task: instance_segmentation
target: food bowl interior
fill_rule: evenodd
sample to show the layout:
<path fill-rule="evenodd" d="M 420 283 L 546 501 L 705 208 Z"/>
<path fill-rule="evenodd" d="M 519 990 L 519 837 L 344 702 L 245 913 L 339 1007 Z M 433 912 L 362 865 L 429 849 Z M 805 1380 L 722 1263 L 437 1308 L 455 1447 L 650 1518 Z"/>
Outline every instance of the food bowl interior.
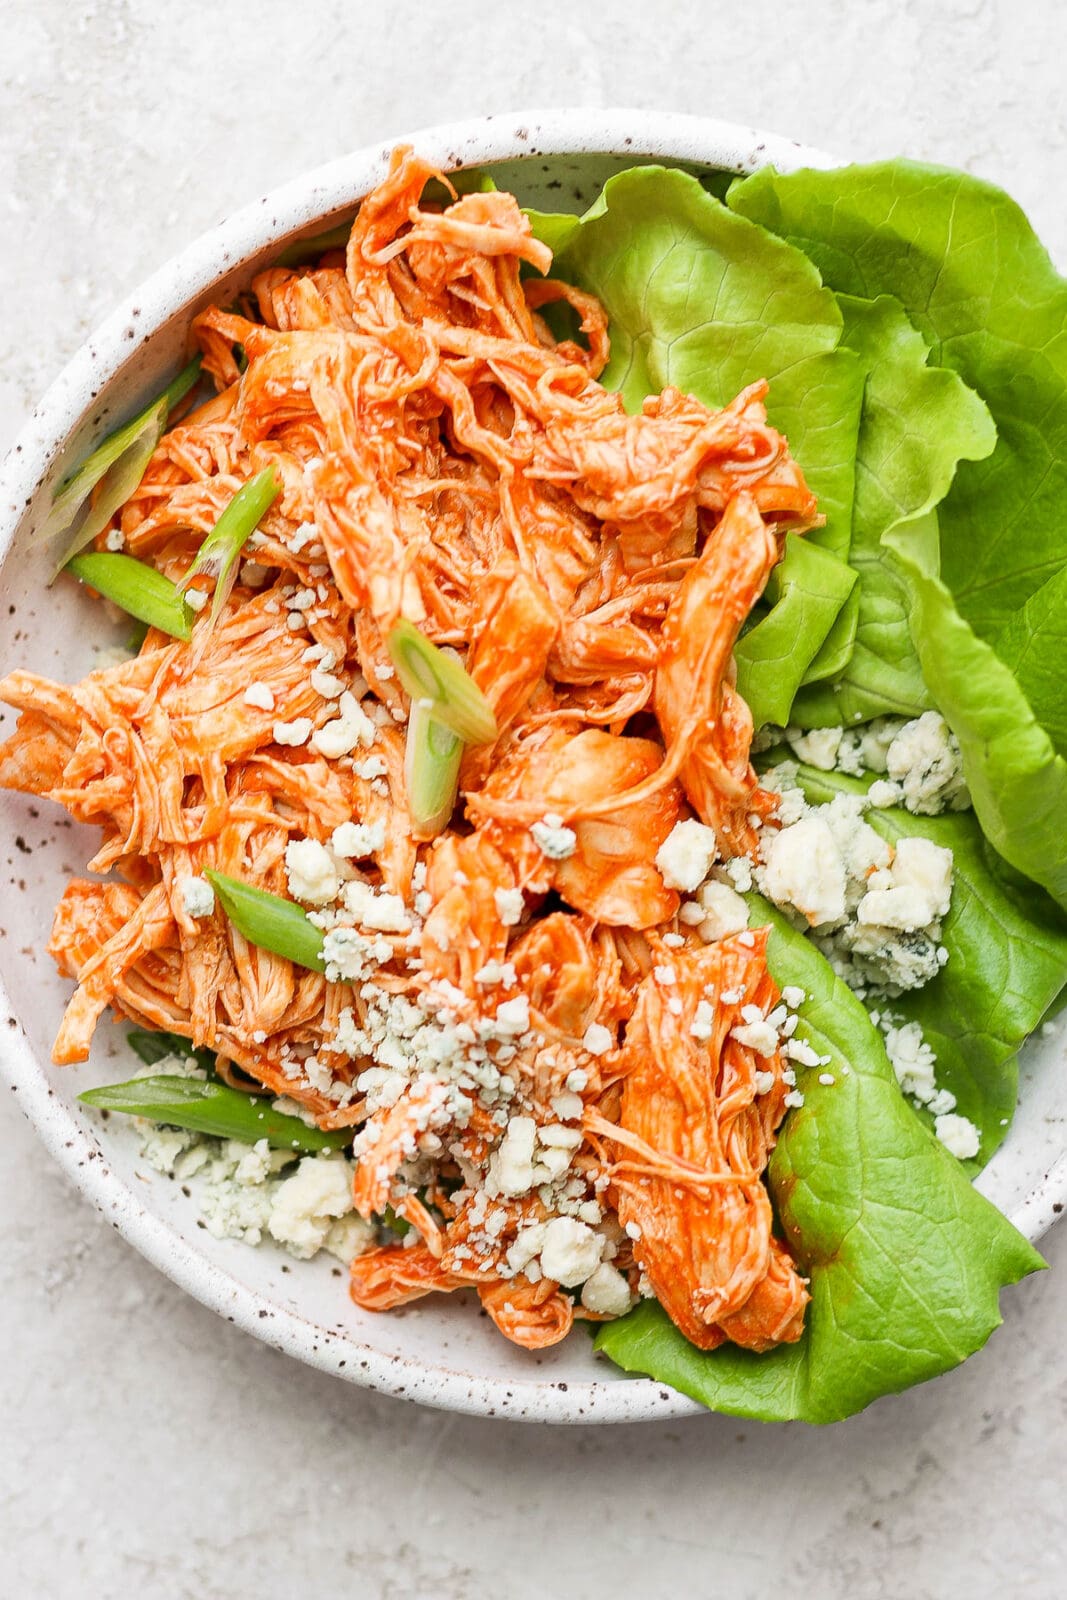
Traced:
<path fill-rule="evenodd" d="M 607 1420 L 687 1413 L 700 1407 L 658 1384 L 627 1378 L 596 1355 L 581 1327 L 556 1349 L 532 1355 L 504 1342 L 469 1296 L 435 1296 L 388 1315 L 370 1315 L 349 1303 L 344 1270 L 331 1258 L 298 1263 L 273 1246 L 250 1247 L 210 1237 L 183 1187 L 149 1168 L 125 1119 L 101 1120 L 75 1102 L 80 1090 L 129 1075 L 135 1065 L 120 1028 L 102 1024 L 90 1063 L 77 1069 L 52 1066 L 49 1051 L 69 992 L 46 951 L 53 906 L 96 849 L 96 836 L 50 805 L 0 791 L 5 887 L 0 972 L 11 1016 L 0 1015 L 0 1054 L 22 1104 L 51 1150 L 116 1226 L 160 1268 L 214 1309 L 279 1347 L 355 1381 L 451 1408 L 560 1421 Z M 229 300 L 286 242 L 342 220 L 385 168 L 386 150 L 363 152 L 273 196 L 208 237 L 120 308 L 45 399 L 3 470 L 3 533 L 11 536 L 0 567 L 5 671 L 17 667 L 71 682 L 93 668 L 98 647 L 122 642 L 130 630 L 65 580 L 49 588 L 49 556 L 34 534 L 55 484 L 81 454 L 163 388 L 182 360 L 190 317 L 205 303 Z M 621 153 L 601 154 L 593 131 L 547 146 L 550 130 L 532 123 L 464 135 L 447 129 L 414 141 L 444 166 L 487 165 L 498 184 L 537 208 L 581 211 L 613 172 L 653 155 L 700 173 L 750 168 L 771 157 L 781 166 L 826 163 L 825 157 L 745 132 L 694 123 L 675 139 L 636 138 L 626 147 L 617 125 L 603 128 L 603 142 Z M 979 1181 L 981 1188 L 1033 1238 L 1048 1224 L 1067 1192 L 1065 1166 L 1052 1170 L 1067 1107 L 1062 1031 L 1035 1038 L 1023 1053 L 1021 1108 L 1008 1141 Z M 14 714 L 0 708 L 0 737 L 11 731 Z"/>

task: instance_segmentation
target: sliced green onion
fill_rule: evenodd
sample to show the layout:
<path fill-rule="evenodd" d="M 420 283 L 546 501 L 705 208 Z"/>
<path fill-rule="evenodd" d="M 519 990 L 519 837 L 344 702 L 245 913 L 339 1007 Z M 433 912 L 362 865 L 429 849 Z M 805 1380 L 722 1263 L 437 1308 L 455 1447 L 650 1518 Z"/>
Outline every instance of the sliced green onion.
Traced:
<path fill-rule="evenodd" d="M 193 386 L 200 374 L 201 357 L 197 356 L 183 369 L 162 394 L 129 422 L 113 432 L 60 484 L 41 532 L 44 539 L 48 540 L 71 526 L 95 487 L 107 476 L 108 481 L 89 517 L 69 546 L 61 567 L 68 558 L 99 532 L 113 513 L 135 489 L 162 434 L 169 413 Z M 110 512 L 101 519 L 98 513 L 104 500 L 115 501 Z M 127 485 L 123 499 L 114 499 L 120 482 Z M 85 536 L 83 527 L 98 522 L 94 531 Z M 137 478 L 132 477 L 138 459 L 142 462 Z"/>
<path fill-rule="evenodd" d="M 98 1109 L 145 1117 L 151 1121 L 250 1144 L 266 1139 L 271 1148 L 309 1153 L 344 1148 L 352 1141 L 352 1129 L 326 1131 L 307 1126 L 301 1119 L 275 1111 L 267 1097 L 251 1096 L 222 1083 L 169 1075 L 162 1075 L 139 1078 L 83 1092 L 78 1099 Z"/>
<path fill-rule="evenodd" d="M 95 502 L 86 508 L 85 515 L 75 521 L 72 533 L 53 569 L 51 583 L 72 558 L 93 541 L 139 486 L 164 429 L 167 413 L 165 400 L 160 400 L 145 416 L 137 433 L 103 476 Z"/>
<path fill-rule="evenodd" d="M 269 466 L 243 485 L 223 510 L 210 533 L 206 536 L 194 561 L 177 587 L 183 593 L 195 578 L 203 574 L 216 579 L 209 626 L 214 624 L 233 587 L 240 552 L 270 506 L 281 491 L 281 484 L 273 466 Z"/>
<path fill-rule="evenodd" d="M 194 1059 L 207 1072 L 214 1073 L 216 1068 L 216 1053 L 205 1048 L 195 1049 L 188 1038 L 170 1032 L 135 1029 L 127 1032 L 127 1041 L 133 1051 L 145 1065 L 153 1065 L 170 1056 L 177 1056 L 184 1059 Z"/>
<path fill-rule="evenodd" d="M 408 806 L 416 838 L 432 839 L 442 832 L 452 818 L 458 787 L 459 771 L 464 748 L 463 743 L 452 731 L 436 720 L 420 699 L 412 702 L 407 729 L 405 772 Z"/>
<path fill-rule="evenodd" d="M 276 265 L 283 267 L 299 265 L 319 256 L 332 249 L 343 248 L 347 245 L 353 224 L 354 217 L 319 234 L 295 241 L 284 248 L 276 259 Z"/>
<path fill-rule="evenodd" d="M 305 912 L 294 902 L 218 872 L 209 869 L 204 875 L 212 885 L 228 918 L 248 942 L 279 955 L 307 969 L 321 973 L 324 969 L 323 951 L 324 935 L 308 918 Z"/>
<path fill-rule="evenodd" d="M 76 556 L 65 569 L 140 621 L 182 640 L 190 640 L 193 614 L 175 585 L 162 574 L 146 564 L 126 555 L 95 552 Z"/>
<path fill-rule="evenodd" d="M 421 700 L 430 702 L 425 708 L 432 716 L 466 743 L 479 745 L 494 742 L 498 732 L 494 713 L 485 697 L 461 664 L 436 646 L 409 621 L 402 619 L 388 632 L 387 645 L 391 659 L 402 684 L 416 706 Z"/>

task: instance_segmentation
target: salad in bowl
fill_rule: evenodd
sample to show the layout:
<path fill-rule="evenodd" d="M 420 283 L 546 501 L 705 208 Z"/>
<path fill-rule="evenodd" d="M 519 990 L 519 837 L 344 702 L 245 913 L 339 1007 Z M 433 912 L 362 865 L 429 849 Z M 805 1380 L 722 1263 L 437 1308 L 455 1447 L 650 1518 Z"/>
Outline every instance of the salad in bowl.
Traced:
<path fill-rule="evenodd" d="M 535 1353 L 583 1337 L 606 1359 L 718 1409 L 771 1420 L 831 1421 L 959 1363 L 993 1331 L 1001 1289 L 1042 1264 L 1034 1246 L 971 1183 L 1012 1124 L 1020 1046 L 1050 1018 L 1067 976 L 1067 785 L 1063 631 L 1067 289 L 1012 201 L 976 178 L 910 163 L 705 176 L 646 161 L 615 172 L 582 216 L 525 208 L 488 167 L 447 173 L 405 145 L 352 217 L 284 249 L 229 298 L 202 305 L 187 322 L 185 359 L 167 388 L 73 467 L 40 521 L 56 576 L 128 616 L 133 635 L 73 685 L 22 667 L 9 647 L 0 696 L 19 716 L 0 750 L 0 785 L 61 806 L 99 840 L 40 933 L 70 990 L 52 1060 L 76 1072 L 108 1012 L 130 1025 L 128 1069 L 80 1095 L 93 1114 L 129 1118 L 146 1160 L 179 1181 L 209 1234 L 342 1262 L 354 1306 L 374 1314 L 466 1294 L 511 1344 Z"/>

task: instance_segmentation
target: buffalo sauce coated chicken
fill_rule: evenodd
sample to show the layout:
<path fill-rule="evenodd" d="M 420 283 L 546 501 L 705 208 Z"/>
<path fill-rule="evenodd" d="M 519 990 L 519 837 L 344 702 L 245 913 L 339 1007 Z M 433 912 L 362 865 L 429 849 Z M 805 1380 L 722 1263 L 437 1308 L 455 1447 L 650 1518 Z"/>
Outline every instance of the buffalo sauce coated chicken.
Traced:
<path fill-rule="evenodd" d="M 781 552 L 783 535 L 816 521 L 815 503 L 782 437 L 766 422 L 762 382 L 717 412 L 670 388 L 632 415 L 597 380 L 609 356 L 606 317 L 595 299 L 550 277 L 551 257 L 510 194 L 478 192 L 439 206 L 422 201 L 432 172 L 408 150 L 396 151 L 387 179 L 362 204 L 347 246 L 306 267 L 262 271 L 238 306 L 202 311 L 191 328 L 218 393 L 164 435 L 141 482 L 99 539 L 179 580 L 236 490 L 269 465 L 281 481 L 216 624 L 202 611 L 188 644 L 151 630 L 138 654 L 67 687 L 15 669 L 0 688 L 21 719 L 0 754 L 0 782 L 55 801 L 103 834 L 88 877 L 71 882 L 56 912 L 50 950 L 76 986 L 55 1045 L 57 1063 L 84 1061 L 104 1010 L 218 1051 L 222 1072 L 294 1099 L 324 1128 L 353 1128 L 355 1207 L 377 1219 L 390 1207 L 412 1228 L 404 1243 L 375 1249 L 352 1262 L 352 1296 L 361 1307 L 382 1310 L 433 1292 L 473 1286 L 500 1331 L 528 1348 L 556 1343 L 577 1316 L 610 1317 L 652 1292 L 689 1339 L 707 1349 L 727 1338 L 756 1350 L 800 1336 L 807 1291 L 774 1227 L 764 1176 L 791 1079 L 777 1043 L 745 1044 L 745 1021 L 778 1005 L 760 929 L 704 944 L 655 858 L 676 826 L 693 816 L 713 831 L 721 859 L 755 853 L 754 824 L 774 813 L 749 764 L 752 718 L 734 686 L 733 644 Z M 458 653 L 497 715 L 497 742 L 466 751 L 453 823 L 433 840 L 418 837 L 406 800 L 403 737 L 409 707 L 384 642 L 400 617 Z M 221 912 L 198 913 L 185 888 L 208 867 L 298 901 L 326 928 L 341 927 L 354 963 L 311 972 L 244 940 Z M 313 888 L 295 874 L 293 845 L 309 843 L 333 863 Z M 581 336 L 558 342 L 541 313 L 555 301 L 569 304 Z M 345 856 L 338 831 L 355 821 L 363 844 Z"/>

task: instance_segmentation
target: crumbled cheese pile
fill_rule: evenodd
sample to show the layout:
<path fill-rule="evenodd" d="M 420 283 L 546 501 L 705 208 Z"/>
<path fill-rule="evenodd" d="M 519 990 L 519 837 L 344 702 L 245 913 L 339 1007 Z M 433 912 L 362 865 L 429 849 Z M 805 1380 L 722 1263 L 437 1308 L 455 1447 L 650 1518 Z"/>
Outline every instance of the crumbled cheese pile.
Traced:
<path fill-rule="evenodd" d="M 814 730 L 806 733 L 790 728 L 783 733 L 798 760 L 824 771 L 836 770 L 857 777 L 869 772 L 886 775 L 871 785 L 868 796 L 872 805 L 881 808 L 900 806 L 916 814 L 932 814 L 969 808 L 971 802 L 963 774 L 960 745 L 940 714 L 930 711 L 913 720 L 883 717 L 850 731 L 839 727 Z"/>
<path fill-rule="evenodd" d="M 980 1132 L 970 1120 L 955 1112 L 956 1098 L 950 1091 L 937 1087 L 935 1077 L 936 1055 L 923 1034 L 920 1024 L 913 1020 L 909 1021 L 890 1011 L 871 1011 L 872 1021 L 883 1031 L 886 1051 L 901 1088 L 917 1107 L 925 1108 L 933 1115 L 936 1137 L 959 1159 L 968 1159 L 977 1155 L 980 1147 Z"/>
<path fill-rule="evenodd" d="M 836 972 L 862 997 L 868 993 L 891 995 L 922 986 L 938 974 L 948 955 L 940 941 L 941 921 L 950 908 L 953 876 L 953 852 L 921 837 L 904 837 L 891 847 L 863 818 L 870 801 L 864 796 L 838 795 L 827 805 L 809 805 L 796 783 L 795 769 L 785 762 L 764 777 L 764 785 L 781 793 L 776 826 L 760 830 L 761 864 L 753 867 L 747 861 L 726 863 L 726 871 L 740 888 L 753 884 L 799 924 L 805 923 Z"/>
<path fill-rule="evenodd" d="M 264 1138 L 253 1145 L 159 1125 L 137 1117 L 142 1154 L 152 1166 L 184 1183 L 191 1181 L 204 1226 L 216 1238 L 233 1238 L 255 1246 L 270 1238 L 298 1259 L 309 1259 L 324 1250 L 346 1263 L 377 1244 L 377 1229 L 355 1214 L 352 1203 L 353 1165 L 338 1151 L 298 1158 L 292 1151 L 272 1150 Z M 204 1079 L 205 1075 L 193 1058 L 167 1056 L 136 1076 L 165 1074 Z M 278 1110 L 296 1109 L 279 1102 Z"/>
<path fill-rule="evenodd" d="M 341 1008 L 334 1032 L 319 1055 L 290 1052 L 286 1065 L 293 1075 L 340 1104 L 362 1097 L 370 1119 L 354 1137 L 353 1154 L 361 1163 L 374 1163 L 386 1113 L 404 1097 L 412 1115 L 400 1137 L 400 1166 L 391 1145 L 380 1170 L 394 1203 L 430 1183 L 443 1156 L 459 1163 L 463 1182 L 451 1199 L 470 1224 L 454 1256 L 474 1267 L 499 1258 L 503 1231 L 514 1224 L 514 1200 L 536 1198 L 539 1219 L 521 1227 L 495 1270 L 535 1281 L 545 1275 L 579 1290 L 587 1309 L 617 1315 L 631 1304 L 628 1282 L 612 1264 L 620 1242 L 600 1200 L 608 1180 L 585 1151 L 581 1163 L 583 1096 L 601 1057 L 615 1047 L 615 1034 L 601 1023 L 590 1023 L 580 1044 L 551 1044 L 532 1024 L 529 1001 L 518 985 L 514 966 L 508 960 L 491 960 L 474 973 L 473 994 L 427 974 L 418 988 L 397 994 L 385 980 L 390 970 L 419 973 L 426 918 L 431 909 L 423 862 L 414 869 L 412 904 L 370 880 L 358 864 L 382 850 L 385 840 L 382 827 L 352 822 L 336 828 L 328 843 L 294 838 L 285 851 L 288 888 L 323 932 L 327 976 L 353 985 L 353 1004 Z M 532 829 L 544 854 L 561 861 L 573 851 L 576 834 L 551 813 Z M 519 888 L 498 890 L 493 899 L 502 930 L 517 926 L 524 913 L 524 895 Z M 482 1160 L 473 1162 L 468 1141 L 458 1142 L 476 1110 L 488 1127 Z M 331 1051 L 360 1067 L 351 1084 L 330 1069 Z"/>

